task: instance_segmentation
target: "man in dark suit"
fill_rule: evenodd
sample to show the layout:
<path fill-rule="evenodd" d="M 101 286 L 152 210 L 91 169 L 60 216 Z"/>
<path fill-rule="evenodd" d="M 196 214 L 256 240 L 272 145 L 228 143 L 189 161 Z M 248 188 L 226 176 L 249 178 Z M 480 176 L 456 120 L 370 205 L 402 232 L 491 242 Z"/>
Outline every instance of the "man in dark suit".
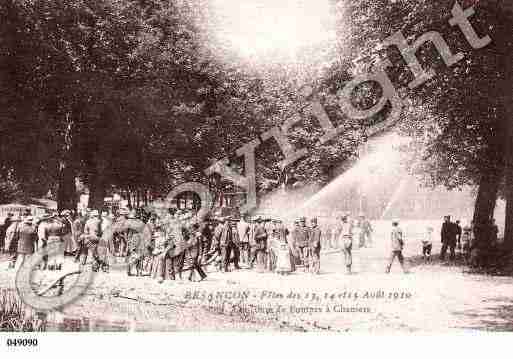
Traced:
<path fill-rule="evenodd" d="M 309 230 L 306 226 L 306 218 L 302 216 L 299 220 L 300 226 L 295 226 L 291 233 L 294 243 L 294 244 L 298 251 L 301 264 L 303 264 L 306 272 L 308 271 L 309 258 L 308 254 L 308 246 L 309 242 L 308 237 Z"/>
<path fill-rule="evenodd" d="M 7 216 L 4 221 L 3 225 L 0 226 L 0 254 L 4 252 L 4 250 L 7 251 L 7 248 L 5 248 L 5 240 L 6 232 L 12 222 L 13 213 L 8 213 Z"/>
<path fill-rule="evenodd" d="M 250 239 L 250 248 L 251 252 L 250 265 L 252 269 L 254 264 L 256 261 L 258 271 L 263 272 L 265 267 L 267 247 L 268 233 L 263 223 L 262 217 L 258 217 L 255 221 Z"/>
<path fill-rule="evenodd" d="M 455 259 L 455 250 L 457 242 L 458 226 L 454 223 L 450 221 L 450 216 L 448 215 L 444 217 L 444 221 L 442 225 L 441 232 L 441 240 L 442 246 L 440 255 L 440 259 L 444 261 L 446 254 L 448 248 L 450 251 L 450 256 L 449 258 L 451 261 Z"/>
<path fill-rule="evenodd" d="M 231 223 L 231 218 L 225 218 L 219 239 L 219 244 L 221 255 L 223 261 L 223 265 L 220 269 L 227 273 L 229 270 L 230 264 L 232 261 L 232 254 L 233 256 L 233 261 L 235 269 L 240 269 L 239 264 L 239 256 L 238 241 L 236 237 L 236 232 Z"/>
<path fill-rule="evenodd" d="M 203 270 L 201 266 L 200 260 L 200 256 L 203 242 L 202 234 L 199 223 L 194 223 L 192 226 L 192 230 L 190 235 L 186 240 L 187 244 L 186 245 L 187 249 L 185 253 L 185 260 L 190 266 L 188 281 L 193 281 L 194 273 L 197 272 L 200 277 L 200 281 L 204 280 L 207 276 Z"/>
<path fill-rule="evenodd" d="M 311 218 L 311 226 L 309 230 L 308 237 L 309 245 L 308 245 L 310 264 L 309 268 L 311 273 L 318 274 L 320 273 L 320 261 L 321 239 L 322 234 L 317 222 L 317 218 Z"/>

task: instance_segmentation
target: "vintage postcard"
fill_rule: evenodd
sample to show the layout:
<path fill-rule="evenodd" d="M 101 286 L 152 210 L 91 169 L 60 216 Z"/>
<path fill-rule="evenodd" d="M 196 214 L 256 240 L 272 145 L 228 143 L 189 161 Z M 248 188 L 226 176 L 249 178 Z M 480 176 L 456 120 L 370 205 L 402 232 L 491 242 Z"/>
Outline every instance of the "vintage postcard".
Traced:
<path fill-rule="evenodd" d="M 42 332 L 210 332 L 421 333 L 513 332 L 513 2 L 496 0 L 142 0 L 3 0 L 0 4 L 0 334 L 3 348 L 38 347 Z"/>

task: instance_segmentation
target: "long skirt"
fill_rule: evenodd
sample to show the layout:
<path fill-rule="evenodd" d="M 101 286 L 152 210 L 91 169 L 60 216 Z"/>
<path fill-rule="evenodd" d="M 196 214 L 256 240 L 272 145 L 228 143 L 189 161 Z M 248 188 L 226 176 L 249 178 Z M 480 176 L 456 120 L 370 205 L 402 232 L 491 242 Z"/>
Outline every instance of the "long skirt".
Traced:
<path fill-rule="evenodd" d="M 275 271 L 279 273 L 290 273 L 292 270 L 292 262 L 289 247 L 284 247 L 286 248 L 280 248 L 276 250 L 274 250 L 274 252 L 276 256 L 276 266 Z"/>
<path fill-rule="evenodd" d="M 310 272 L 315 274 L 319 274 L 320 272 L 320 251 L 315 249 L 310 249 Z"/>
<path fill-rule="evenodd" d="M 169 278 L 169 275 L 167 267 L 168 261 L 164 252 L 163 254 L 155 255 L 153 257 L 151 276 L 154 279 L 161 280 L 165 280 Z"/>
<path fill-rule="evenodd" d="M 275 248 L 270 248 L 268 254 L 268 270 L 272 272 L 276 271 L 277 269 L 277 252 Z"/>

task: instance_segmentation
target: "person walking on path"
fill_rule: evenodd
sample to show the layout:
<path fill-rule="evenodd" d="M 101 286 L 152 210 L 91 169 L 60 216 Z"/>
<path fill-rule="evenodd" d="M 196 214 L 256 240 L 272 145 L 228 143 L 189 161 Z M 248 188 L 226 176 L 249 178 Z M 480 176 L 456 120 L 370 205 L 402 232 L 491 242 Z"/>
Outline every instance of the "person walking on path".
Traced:
<path fill-rule="evenodd" d="M 308 234 L 309 230 L 306 226 L 306 218 L 302 216 L 299 220 L 299 226 L 295 226 L 291 234 L 293 238 L 294 244 L 298 252 L 299 256 L 300 263 L 304 266 L 304 271 L 308 272 L 309 259 L 308 254 Z"/>
<path fill-rule="evenodd" d="M 320 262 L 321 240 L 322 234 L 317 222 L 317 218 L 311 218 L 311 225 L 308 236 L 309 244 L 310 272 L 314 274 L 320 274 Z"/>
<path fill-rule="evenodd" d="M 5 250 L 9 255 L 9 264 L 8 268 L 14 268 L 15 266 L 18 255 L 18 249 L 19 235 L 21 224 L 21 218 L 18 214 L 11 219 L 11 223 L 6 231 L 5 240 Z"/>
<path fill-rule="evenodd" d="M 82 243 L 81 242 L 81 247 L 80 264 L 85 266 L 89 258 L 93 262 L 93 270 L 98 271 L 102 265 L 98 255 L 98 246 L 101 235 L 101 223 L 100 216 L 98 210 L 93 210 L 90 214 L 90 218 L 86 222 L 84 226 L 84 230 L 82 235 L 80 239 Z"/>
<path fill-rule="evenodd" d="M 168 271 L 166 257 L 170 248 L 171 241 L 169 239 L 166 232 L 163 228 L 158 226 L 155 230 L 153 234 L 154 242 L 152 250 L 153 261 L 152 266 L 152 270 L 151 277 L 161 283 L 168 278 Z"/>
<path fill-rule="evenodd" d="M 353 235 L 353 223 L 350 221 L 348 212 L 341 217 L 341 224 L 339 230 L 340 234 L 339 235 L 340 237 L 338 242 L 342 245 L 345 263 L 346 269 L 346 274 L 351 274 L 352 270 L 352 257 Z"/>
<path fill-rule="evenodd" d="M 17 259 L 15 267 L 17 269 L 21 267 L 27 258 L 28 258 L 36 252 L 38 248 L 38 242 L 37 229 L 33 222 L 33 216 L 27 216 L 19 227 L 19 236 L 17 252 Z"/>
<path fill-rule="evenodd" d="M 391 243 L 391 253 L 389 262 L 386 269 L 386 273 L 390 273 L 391 267 L 393 263 L 396 256 L 398 260 L 404 273 L 408 273 L 404 265 L 404 258 L 402 252 L 404 245 L 403 232 L 399 225 L 399 220 L 392 220 Z"/>
<path fill-rule="evenodd" d="M 252 243 L 253 241 L 251 259 L 250 264 L 253 268 L 253 264 L 256 260 L 257 271 L 262 272 L 264 271 L 265 263 L 265 258 L 267 250 L 268 233 L 265 228 L 263 224 L 263 219 L 260 217 L 258 217 L 253 231 L 253 236 Z"/>
<path fill-rule="evenodd" d="M 0 226 L 0 254 L 9 249 L 5 246 L 5 239 L 7 230 L 12 222 L 13 214 L 8 212 L 7 216 L 4 221 L 3 225 Z"/>
<path fill-rule="evenodd" d="M 360 216 L 361 220 L 362 232 L 361 237 L 362 235 L 363 246 L 366 247 L 371 247 L 372 245 L 372 237 L 373 229 L 370 220 L 366 218 L 365 214 L 361 213 Z"/>
<path fill-rule="evenodd" d="M 240 220 L 237 224 L 237 229 L 240 242 L 241 261 L 248 266 L 250 259 L 250 248 L 249 244 L 250 240 L 250 224 L 247 220 L 247 214 L 244 214 Z"/>
<path fill-rule="evenodd" d="M 230 263 L 233 261 L 235 269 L 239 269 L 239 253 L 237 245 L 237 241 L 235 229 L 231 227 L 230 218 L 223 218 L 224 222 L 221 233 L 219 239 L 219 245 L 222 261 L 221 271 L 228 272 L 230 269 Z"/>
<path fill-rule="evenodd" d="M 185 260 L 190 268 L 189 271 L 188 281 L 192 281 L 196 272 L 199 276 L 201 281 L 207 277 L 201 266 L 200 260 L 200 256 L 202 244 L 202 235 L 199 223 L 193 223 L 192 228 L 191 235 L 187 238 L 186 243 L 186 256 Z"/>

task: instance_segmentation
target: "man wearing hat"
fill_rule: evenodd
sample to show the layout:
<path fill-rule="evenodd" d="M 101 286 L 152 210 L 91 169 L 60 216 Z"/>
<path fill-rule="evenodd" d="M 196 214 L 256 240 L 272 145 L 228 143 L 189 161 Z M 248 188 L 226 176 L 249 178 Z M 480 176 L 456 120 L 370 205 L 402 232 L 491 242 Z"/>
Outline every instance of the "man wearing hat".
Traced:
<path fill-rule="evenodd" d="M 267 231 L 263 222 L 263 218 L 260 216 L 256 219 L 256 223 L 253 230 L 252 250 L 252 257 L 250 263 L 252 268 L 255 261 L 256 261 L 258 271 L 264 271 L 266 260 L 267 243 L 268 235 Z"/>
<path fill-rule="evenodd" d="M 321 231 L 319 227 L 318 228 L 317 218 L 311 218 L 311 226 L 309 230 L 308 237 L 308 247 L 310 262 L 310 269 L 311 273 L 316 274 L 320 274 L 320 262 L 321 240 Z"/>
<path fill-rule="evenodd" d="M 75 262 L 79 262 L 80 258 L 80 254 L 82 250 L 82 245 L 80 239 L 81 235 L 83 234 L 85 222 L 85 217 L 83 216 L 83 212 L 78 212 L 75 217 L 72 221 L 72 233 L 73 239 L 76 245 L 76 249 L 74 255 Z"/>
<path fill-rule="evenodd" d="M 404 245 L 403 231 L 399 226 L 399 220 L 395 218 L 392 222 L 391 241 L 391 253 L 389 262 L 386 269 L 386 273 L 390 273 L 390 270 L 394 260 L 397 257 L 398 260 L 404 273 L 408 273 L 407 272 L 404 266 L 404 258 L 402 252 Z"/>
<path fill-rule="evenodd" d="M 5 249 L 9 256 L 9 268 L 14 268 L 16 263 L 18 250 L 19 234 L 19 228 L 21 225 L 21 218 L 18 213 L 12 217 L 11 222 L 9 226 L 6 231 L 5 242 Z"/>
<path fill-rule="evenodd" d="M 72 211 L 67 209 L 61 211 L 60 216 L 61 221 L 65 224 L 66 231 L 63 235 L 64 247 L 64 252 L 70 254 L 75 254 L 78 249 L 78 243 L 73 233 L 73 226 Z"/>
<path fill-rule="evenodd" d="M 450 215 L 444 216 L 444 221 L 442 225 L 441 232 L 441 240 L 442 246 L 440 255 L 440 259 L 444 261 L 446 254 L 448 248 L 450 251 L 450 260 L 455 260 L 455 251 L 457 242 L 457 238 L 458 230 L 457 225 L 451 221 Z"/>
<path fill-rule="evenodd" d="M 148 232 L 143 221 L 138 215 L 136 211 L 132 210 L 128 213 L 127 226 L 123 231 L 125 233 L 127 246 L 127 258 L 129 262 L 127 269 L 127 275 L 131 276 L 134 268 L 136 272 L 136 276 L 140 276 L 143 274 L 145 261 L 150 255 L 149 247 L 151 246 L 151 233 Z M 102 260 L 101 264 L 105 266 L 107 265 L 106 260 Z M 102 258 L 106 258 L 106 251 L 104 250 L 105 254 Z"/>
<path fill-rule="evenodd" d="M 126 222 L 128 218 L 129 212 L 127 208 L 124 207 L 119 209 L 117 219 L 116 217 L 112 224 L 113 232 L 113 240 L 112 238 L 113 246 L 112 244 L 113 255 L 116 257 L 122 257 L 126 256 L 127 252 L 127 245 L 126 236 L 120 234 L 120 231 L 126 226 Z"/>
<path fill-rule="evenodd" d="M 200 257 L 201 253 L 202 241 L 203 241 L 199 223 L 196 222 L 191 225 L 191 231 L 190 235 L 186 240 L 186 247 L 188 248 L 185 254 L 185 261 L 190 265 L 188 280 L 192 282 L 195 272 L 200 276 L 200 281 L 204 280 L 207 276 L 203 270 L 201 266 L 201 262 Z"/>
<path fill-rule="evenodd" d="M 33 216 L 26 216 L 19 227 L 17 255 L 16 268 L 18 268 L 22 265 L 26 258 L 32 255 L 37 249 L 37 231 L 36 227 L 33 223 Z"/>
<path fill-rule="evenodd" d="M 93 270 L 97 271 L 101 264 L 98 257 L 97 250 L 98 245 L 101 235 L 101 222 L 98 210 L 92 210 L 90 213 L 90 218 L 86 222 L 84 226 L 84 232 L 81 238 L 82 243 L 83 243 L 80 261 L 82 265 L 86 264 L 88 257 L 91 257 L 93 260 Z"/>
<path fill-rule="evenodd" d="M 367 247 L 371 246 L 372 240 L 371 235 L 372 237 L 372 227 L 369 220 L 368 220 L 363 212 L 360 212 L 358 218 L 358 224 L 360 228 L 359 245 L 361 247 Z"/>
<path fill-rule="evenodd" d="M 42 221 L 39 225 L 37 231 L 40 242 L 41 240 L 41 245 L 46 251 L 48 246 L 55 248 L 59 245 L 64 244 L 67 236 L 71 236 L 72 230 L 72 222 L 66 217 L 72 213 L 66 210 L 59 215 L 54 215 Z M 58 253 L 53 254 L 49 265 L 49 257 L 46 253 L 43 257 L 43 269 L 60 270 L 64 262 L 64 254 L 65 250 L 64 245 L 58 247 L 59 249 Z"/>
<path fill-rule="evenodd" d="M 346 274 L 351 274 L 352 264 L 352 257 L 353 235 L 353 224 L 349 217 L 349 213 L 344 213 L 341 218 L 340 228 L 339 230 L 340 234 L 339 243 L 341 243 L 343 248 L 344 257 L 346 269 Z"/>
<path fill-rule="evenodd" d="M 308 271 L 308 260 L 309 262 L 308 249 L 309 244 L 308 235 L 309 230 L 306 226 L 306 218 L 302 216 L 299 220 L 299 225 L 295 226 L 291 233 L 292 240 L 294 245 L 298 252 L 300 263 L 305 266 L 305 271 Z"/>
<path fill-rule="evenodd" d="M 152 278 L 156 279 L 160 283 L 161 283 L 168 278 L 169 269 L 171 269 L 166 267 L 168 262 L 166 259 L 168 253 L 172 246 L 172 244 L 165 230 L 162 226 L 156 226 L 152 234 L 153 240 L 152 257 L 152 269 L 151 274 Z"/>
<path fill-rule="evenodd" d="M 291 230 L 289 231 L 289 235 L 288 242 L 291 253 L 291 260 L 294 264 L 293 272 L 294 271 L 296 270 L 295 266 L 299 264 L 300 264 L 300 259 L 301 257 L 298 249 L 295 242 L 295 234 L 300 226 L 300 222 L 298 218 L 293 221 L 293 226 Z"/>
<path fill-rule="evenodd" d="M 212 233 L 212 242 L 211 246 L 213 250 L 214 248 L 216 253 L 217 251 L 217 253 L 220 258 L 220 248 L 219 246 L 221 234 L 222 234 L 223 226 L 224 221 L 222 217 L 218 216 L 217 216 L 213 218 L 213 228 L 214 226 Z M 221 266 L 220 264 L 219 268 L 220 270 Z"/>
<path fill-rule="evenodd" d="M 235 269 L 239 269 L 239 249 L 237 245 L 237 241 L 235 229 L 231 227 L 230 217 L 224 219 L 224 223 L 222 229 L 220 237 L 219 245 L 223 262 L 222 270 L 228 273 L 229 269 L 229 265 L 232 261 L 233 256 L 233 260 Z"/>
<path fill-rule="evenodd" d="M 12 222 L 13 213 L 9 212 L 4 220 L 3 224 L 0 227 L 0 254 L 4 252 L 4 250 L 7 250 L 5 246 L 5 240 L 6 232 Z"/>

